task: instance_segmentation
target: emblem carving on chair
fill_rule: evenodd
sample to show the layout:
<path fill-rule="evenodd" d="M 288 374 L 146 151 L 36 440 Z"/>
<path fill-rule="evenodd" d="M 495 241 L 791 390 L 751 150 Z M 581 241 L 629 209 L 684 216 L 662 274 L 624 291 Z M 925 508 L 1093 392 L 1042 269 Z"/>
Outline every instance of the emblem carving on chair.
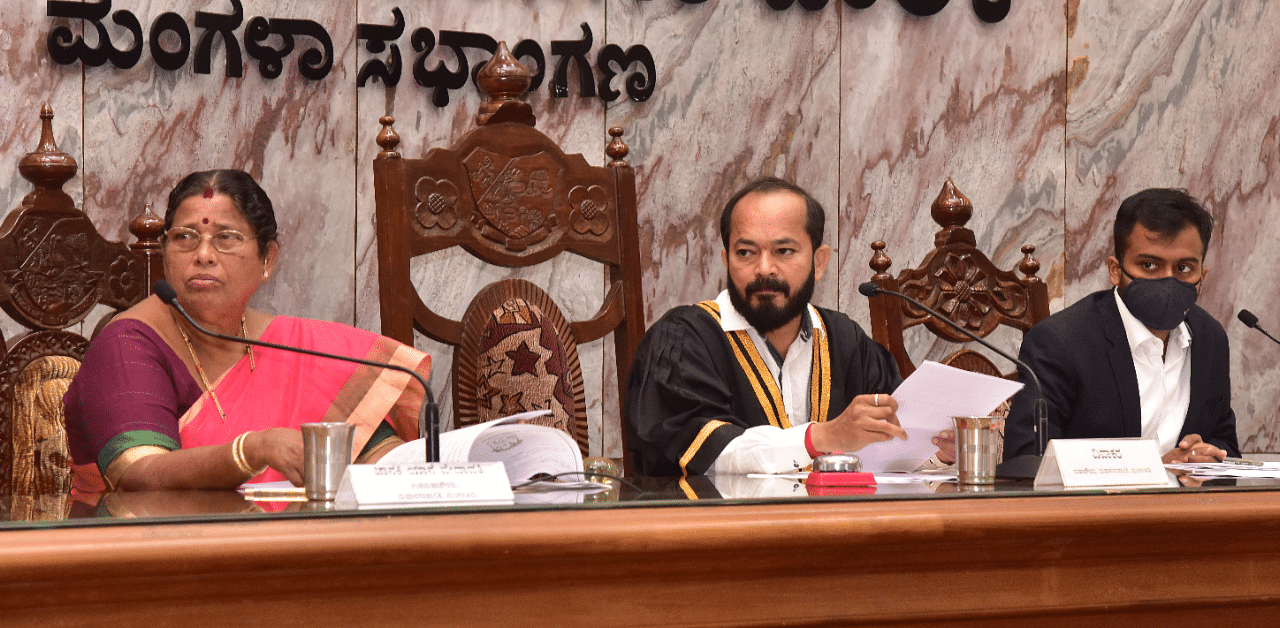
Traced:
<path fill-rule="evenodd" d="M 996 329 L 1001 317 L 1016 319 L 1024 316 L 1027 308 L 1026 291 L 1020 284 L 992 276 L 967 253 L 947 252 L 941 265 L 929 278 L 912 278 L 901 283 L 903 292 L 948 315 L 950 319 L 973 331 Z M 908 304 L 904 304 L 909 316 L 923 318 L 928 315 Z"/>
<path fill-rule="evenodd" d="M 91 222 L 84 216 L 23 216 L 14 231 L 12 240 L 3 252 L 5 282 L 12 287 L 11 305 L 18 310 L 14 315 L 46 327 L 60 327 L 84 317 L 96 303 L 99 283 L 105 273 L 89 269 L 92 237 L 97 235 Z"/>
<path fill-rule="evenodd" d="M 16 520 L 61 517 L 71 485 L 61 398 L 90 342 L 85 336 L 67 328 L 80 323 L 99 304 L 118 312 L 146 297 L 152 281 L 163 277 L 159 251 L 163 221 L 147 208 L 128 225 L 137 241 L 129 245 L 105 240 L 62 187 L 79 169 L 73 158 L 59 150 L 53 136 L 51 108 L 46 103 L 40 111 L 41 135 L 38 147 L 19 162 L 18 170 L 34 187 L 0 224 L 0 307 L 25 329 L 6 339 L 0 334 L 0 517 Z M 111 320 L 112 313 L 99 317 L 98 329 Z"/>
<path fill-rule="evenodd" d="M 931 216 L 941 229 L 934 235 L 934 246 L 917 267 L 903 270 L 896 278 L 888 272 L 893 262 L 886 253 L 886 241 L 876 241 L 871 244 L 872 256 L 868 266 L 876 273 L 870 279 L 883 289 L 900 292 L 918 300 L 979 337 L 987 337 L 1004 325 L 1024 333 L 1049 314 L 1047 287 L 1036 274 L 1041 266 L 1033 256 L 1035 245 L 1022 245 L 1023 258 L 1017 268 L 1024 276 L 999 268 L 977 247 L 975 234 L 965 226 L 973 213 L 972 203 L 948 179 L 931 206 Z M 905 330 L 920 325 L 943 341 L 969 343 L 968 337 L 911 304 L 884 294 L 869 299 L 872 336 L 890 351 L 904 377 L 914 372 L 915 366 L 908 355 L 903 335 Z M 939 361 L 967 370 L 997 375 L 1002 373 L 986 356 L 969 349 L 962 349 Z"/>
<path fill-rule="evenodd" d="M 422 177 L 417 182 L 415 186 L 415 194 L 419 202 L 415 209 L 415 216 L 418 222 L 425 228 L 447 230 L 451 229 L 458 223 L 458 213 L 457 204 L 459 191 L 451 181 Z"/>
<path fill-rule="evenodd" d="M 478 293 L 464 316 L 463 336 L 454 359 L 454 384 L 457 388 L 455 413 L 459 426 L 483 422 L 530 410 L 550 410 L 553 414 L 530 421 L 563 430 L 575 438 L 586 453 L 585 396 L 575 341 L 566 320 L 549 296 L 536 286 L 525 281 L 512 279 L 492 284 Z"/>
<path fill-rule="evenodd" d="M 417 333 L 454 347 L 451 377 L 454 426 L 463 426 L 529 409 L 551 409 L 549 424 L 567 430 L 587 455 L 589 433 L 603 435 L 619 413 L 601 408 L 601 423 L 588 429 L 586 394 L 576 346 L 580 343 L 611 343 L 618 392 L 625 387 L 634 350 L 645 330 L 634 169 L 625 159 L 629 152 L 622 127 L 609 127 L 605 166 L 592 166 L 583 154 L 569 154 L 537 128 L 531 105 L 523 100 L 533 74 L 499 41 L 496 53 L 476 76 L 485 99 L 476 116 L 476 126 L 451 145 L 430 148 L 422 158 L 405 158 L 392 116 L 382 116 L 376 142 L 381 149 L 374 161 L 380 311 L 383 334 L 412 344 Z M 529 269 L 570 254 L 600 265 L 604 293 L 598 310 L 569 322 L 549 297 L 528 281 L 506 278 L 479 290 L 461 319 L 439 314 L 420 294 L 410 272 L 411 261 L 441 250 L 464 254 L 481 262 L 510 269 Z M 444 228 L 450 206 L 457 218 L 455 227 Z M 594 291 L 594 280 L 584 279 L 583 291 Z M 612 389 L 600 371 L 591 377 Z M 600 405 L 613 405 L 607 394 Z"/>
<path fill-rule="evenodd" d="M 571 208 L 570 225 L 575 232 L 584 235 L 591 234 L 597 236 L 603 236 L 610 227 L 609 216 L 613 213 L 609 200 L 609 194 L 605 189 L 599 186 L 583 186 L 579 185 L 570 190 L 568 197 L 568 201 Z"/>
<path fill-rule="evenodd" d="M 478 147 L 463 162 L 471 181 L 473 197 L 477 199 L 477 210 L 472 219 L 482 236 L 513 251 L 521 251 L 546 239 L 557 224 L 553 200 L 553 194 L 559 174 L 555 161 L 548 154 L 540 153 L 508 159 L 496 153 Z"/>

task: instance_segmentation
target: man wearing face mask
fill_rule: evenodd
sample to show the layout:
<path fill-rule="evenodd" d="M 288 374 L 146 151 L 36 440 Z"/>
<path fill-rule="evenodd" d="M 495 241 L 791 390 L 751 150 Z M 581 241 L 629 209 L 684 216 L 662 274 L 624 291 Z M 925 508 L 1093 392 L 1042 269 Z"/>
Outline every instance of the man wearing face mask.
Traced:
<path fill-rule="evenodd" d="M 1106 261 L 1113 289 L 1096 292 L 1047 319 L 1026 333 L 1019 356 L 1040 376 L 1049 410 L 1048 439 L 1135 437 L 1156 439 L 1165 462 L 1213 462 L 1239 453 L 1230 393 L 1228 342 L 1223 326 L 1195 303 L 1207 273 L 1203 264 L 1213 227 L 1212 216 L 1183 190 L 1147 189 L 1128 198 L 1120 206 L 1114 226 L 1115 255 Z M 1034 387 L 1028 384 L 1014 399 L 1006 425 L 1005 457 L 1036 453 L 1033 423 Z"/>
<path fill-rule="evenodd" d="M 832 250 L 822 242 L 825 220 L 822 206 L 802 189 L 781 179 L 764 178 L 747 185 L 730 199 L 721 213 L 722 258 L 728 272 L 728 287 L 716 299 L 675 308 L 650 328 L 636 352 L 625 403 L 628 444 L 640 473 L 653 476 L 716 473 L 782 472 L 806 467 L 818 453 L 858 450 L 871 443 L 907 437 L 896 418 L 896 402 L 889 395 L 902 379 L 890 354 L 844 314 L 809 304 L 816 282 L 821 280 Z M 954 438 L 940 434 L 934 442 L 943 448 L 939 460 L 954 459 Z"/>

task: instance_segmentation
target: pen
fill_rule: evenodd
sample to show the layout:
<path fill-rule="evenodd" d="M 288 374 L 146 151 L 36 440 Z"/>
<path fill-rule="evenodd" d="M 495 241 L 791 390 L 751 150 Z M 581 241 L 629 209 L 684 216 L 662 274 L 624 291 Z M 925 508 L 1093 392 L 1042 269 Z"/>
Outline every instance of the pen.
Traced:
<path fill-rule="evenodd" d="M 1222 462 L 1228 464 L 1247 466 L 1255 466 L 1259 467 L 1264 466 L 1262 462 L 1255 461 L 1241 458 L 1225 457 Z"/>

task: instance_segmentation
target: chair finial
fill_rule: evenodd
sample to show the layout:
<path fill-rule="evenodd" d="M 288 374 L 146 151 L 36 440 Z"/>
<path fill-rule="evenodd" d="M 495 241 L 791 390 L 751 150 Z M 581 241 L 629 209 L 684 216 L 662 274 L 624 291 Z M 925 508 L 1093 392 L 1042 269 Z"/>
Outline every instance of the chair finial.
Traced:
<path fill-rule="evenodd" d="M 141 279 L 148 292 L 153 282 L 164 277 L 160 238 L 164 228 L 164 220 L 153 212 L 152 203 L 146 203 L 143 210 L 130 221 L 128 228 L 136 240 L 128 245 L 130 250 L 143 261 L 143 275 Z"/>
<path fill-rule="evenodd" d="M 629 148 L 621 138 L 624 133 L 623 127 L 619 126 L 614 126 L 608 129 L 608 133 L 612 138 L 606 148 L 606 154 L 611 160 L 608 165 L 611 166 L 623 166 L 628 165 L 624 158 L 629 154 Z"/>
<path fill-rule="evenodd" d="M 400 142 L 400 138 L 392 126 L 396 120 L 393 116 L 381 116 L 378 122 L 383 126 L 376 138 L 376 142 L 383 150 L 379 152 L 378 157 L 389 158 L 398 158 L 401 156 L 397 149 Z"/>
<path fill-rule="evenodd" d="M 939 194 L 932 204 L 931 215 L 937 224 L 944 228 L 935 235 L 935 247 L 941 247 L 950 243 L 965 243 L 976 246 L 976 239 L 972 231 L 963 226 L 971 219 L 973 208 L 970 200 L 958 191 L 950 178 L 944 184 Z"/>
<path fill-rule="evenodd" d="M 19 172 L 36 187 L 36 192 L 43 190 L 61 190 L 62 185 L 76 174 L 78 166 L 73 157 L 59 150 L 54 139 L 52 127 L 53 112 L 50 104 L 46 103 L 41 108 L 40 116 L 42 123 L 40 143 L 36 150 L 23 157 L 19 164 Z"/>
<path fill-rule="evenodd" d="M 532 75 L 528 67 L 518 61 L 510 52 L 504 41 L 499 41 L 497 50 L 491 59 L 481 68 L 477 75 L 477 83 L 489 100 L 482 104 L 476 117 L 477 124 L 481 126 L 499 122 L 517 122 L 534 126 L 536 119 L 532 112 L 532 108 L 523 98 L 531 83 Z"/>
<path fill-rule="evenodd" d="M 875 272 L 871 280 L 886 279 L 891 277 L 886 273 L 892 264 L 891 258 L 883 251 L 887 245 L 882 239 L 872 242 L 871 247 L 874 251 L 868 266 Z"/>
<path fill-rule="evenodd" d="M 1036 275 L 1041 266 L 1039 262 L 1033 256 L 1037 246 L 1031 244 L 1027 244 L 1021 247 L 1021 252 L 1025 255 L 1019 265 L 1019 269 L 1026 277 L 1026 281 L 1030 283 L 1039 283 L 1043 281 Z"/>
<path fill-rule="evenodd" d="M 153 212 L 152 203 L 146 203 L 143 211 L 130 221 L 128 228 L 130 232 L 138 241 L 130 246 L 136 250 L 153 249 L 158 250 L 160 246 L 159 239 L 163 232 L 164 220 Z"/>

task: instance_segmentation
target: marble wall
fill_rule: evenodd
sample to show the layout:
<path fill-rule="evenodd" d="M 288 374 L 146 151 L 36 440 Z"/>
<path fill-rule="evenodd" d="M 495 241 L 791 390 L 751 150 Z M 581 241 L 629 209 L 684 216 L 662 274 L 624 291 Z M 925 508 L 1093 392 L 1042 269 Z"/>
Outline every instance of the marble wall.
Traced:
<path fill-rule="evenodd" d="M 1155 185 L 1184 187 L 1203 199 L 1218 221 L 1202 303 L 1226 326 L 1233 343 L 1234 400 L 1246 452 L 1280 452 L 1274 416 L 1280 405 L 1280 348 L 1233 320 L 1236 308 L 1251 307 L 1267 325 L 1268 311 L 1280 223 L 1269 209 L 1278 191 L 1270 179 L 1277 151 L 1276 75 L 1280 50 L 1271 35 L 1280 24 L 1280 7 L 1262 0 L 1172 0 L 1162 6 L 1118 0 L 1013 0 L 1009 17 L 992 25 L 979 20 L 968 2 L 956 0 L 931 17 L 914 17 L 892 0 L 856 10 L 837 0 L 818 10 L 773 10 L 762 0 L 482 0 L 408 3 L 391 0 L 242 0 L 244 22 L 255 16 L 313 19 L 333 38 L 334 68 L 324 80 L 306 80 L 296 65 L 304 38 L 277 79 L 265 79 L 247 56 L 240 79 L 226 77 L 226 50 L 215 45 L 211 73 L 161 69 L 146 51 L 134 68 L 63 66 L 51 61 L 45 39 L 57 25 L 82 30 L 79 20 L 47 17 L 45 0 L 9 0 L 0 10 L 1 163 L 14 164 L 35 145 L 40 102 L 53 104 L 57 141 L 83 168 L 67 188 L 108 235 L 127 239 L 126 222 L 148 202 L 162 208 L 168 188 L 188 170 L 241 167 L 258 176 L 277 204 L 284 252 L 279 274 L 255 300 L 263 308 L 379 329 L 371 162 L 380 115 L 393 115 L 407 155 L 451 142 L 469 129 L 480 94 L 468 85 L 439 108 L 407 68 L 416 58 L 409 35 L 417 27 L 483 33 L 505 41 L 536 40 L 553 66 L 550 41 L 580 39 L 584 22 L 593 32 L 592 58 L 605 43 L 646 46 L 656 58 L 657 90 L 646 102 L 578 97 L 574 80 L 568 98 L 553 98 L 545 85 L 530 98 L 544 133 L 601 165 L 608 126 L 623 125 L 638 177 L 646 313 L 651 322 L 672 306 L 713 296 L 725 285 L 716 220 L 722 202 L 741 184 L 764 173 L 793 178 L 828 207 L 828 242 L 837 252 L 815 299 L 866 323 L 868 309 L 854 288 L 869 276 L 870 242 L 885 239 L 896 271 L 917 263 L 932 245 L 931 201 L 948 177 L 973 201 L 977 241 L 1004 267 L 1016 265 L 1022 244 L 1035 244 L 1056 310 L 1107 284 L 1103 271 L 1115 207 L 1129 193 Z M 478 285 L 513 273 L 442 254 L 414 268 L 422 295 L 446 314 L 460 315 Z M 609 339 L 585 349 L 593 453 L 618 456 L 621 450 Z M 603 299 L 600 267 L 570 256 L 518 274 L 546 282 L 571 319 L 589 316 Z M 360 66 L 375 57 L 356 36 L 357 23 L 390 24 L 398 6 L 407 25 L 397 43 L 407 64 L 398 86 L 355 85 Z M 194 25 L 195 12 L 232 13 L 232 0 L 113 0 L 111 11 L 131 11 L 146 28 L 168 10 Z M 449 350 L 422 339 L 419 344 L 437 357 L 432 386 L 447 400 Z M 9 168 L 0 198 L 11 209 L 30 188 Z M 129 45 L 129 34 L 108 20 L 105 25 L 119 48 Z M 922 337 L 912 344 L 919 359 L 941 351 Z M 457 63 L 450 52 L 436 50 L 427 65 Z M 469 64 L 483 63 L 486 54 L 471 49 Z"/>

